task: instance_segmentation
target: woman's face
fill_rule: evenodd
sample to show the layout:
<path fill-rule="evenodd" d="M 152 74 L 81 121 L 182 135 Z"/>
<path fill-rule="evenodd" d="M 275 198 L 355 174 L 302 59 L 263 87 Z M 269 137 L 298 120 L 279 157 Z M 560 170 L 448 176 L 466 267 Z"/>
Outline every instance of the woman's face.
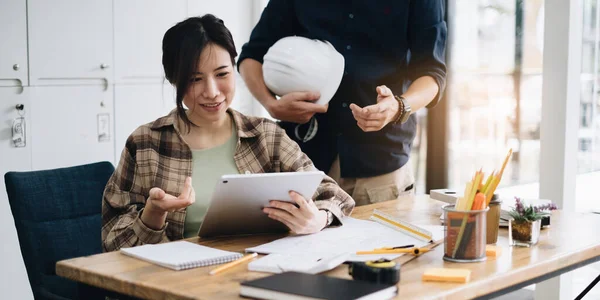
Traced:
<path fill-rule="evenodd" d="M 230 105 L 234 96 L 235 90 L 235 77 L 230 55 L 224 48 L 215 44 L 209 44 L 202 52 L 199 59 L 199 64 L 196 71 L 192 76 L 189 88 L 183 99 L 184 104 L 188 107 L 189 111 L 188 116 L 194 124 L 210 123 L 222 120 L 226 117 L 226 110 Z"/>

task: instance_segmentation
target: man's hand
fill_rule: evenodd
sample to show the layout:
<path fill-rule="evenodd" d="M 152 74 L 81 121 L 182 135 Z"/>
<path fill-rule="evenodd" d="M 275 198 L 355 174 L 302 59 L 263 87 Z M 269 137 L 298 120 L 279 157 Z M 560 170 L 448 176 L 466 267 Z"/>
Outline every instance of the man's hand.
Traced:
<path fill-rule="evenodd" d="M 389 123 L 395 119 L 399 110 L 399 104 L 390 89 L 384 85 L 376 87 L 377 95 L 377 104 L 367 106 L 362 108 L 353 103 L 350 106 L 353 115 L 357 122 L 357 125 L 365 132 L 379 131 Z"/>
<path fill-rule="evenodd" d="M 315 113 L 326 113 L 328 106 L 326 105 L 320 105 L 313 103 L 320 98 L 319 93 L 311 92 L 294 92 L 285 95 L 278 100 L 273 102 L 267 109 L 272 117 L 280 120 L 302 124 L 307 123 L 312 118 Z"/>
<path fill-rule="evenodd" d="M 312 199 L 307 200 L 303 197 L 295 192 L 289 192 L 291 198 L 298 206 L 298 207 L 289 202 L 277 201 L 270 201 L 270 207 L 266 207 L 262 210 L 271 218 L 281 222 L 287 226 L 293 233 L 300 234 L 309 234 L 318 232 L 326 226 L 327 220 L 327 215 L 326 211 L 318 209 Z"/>

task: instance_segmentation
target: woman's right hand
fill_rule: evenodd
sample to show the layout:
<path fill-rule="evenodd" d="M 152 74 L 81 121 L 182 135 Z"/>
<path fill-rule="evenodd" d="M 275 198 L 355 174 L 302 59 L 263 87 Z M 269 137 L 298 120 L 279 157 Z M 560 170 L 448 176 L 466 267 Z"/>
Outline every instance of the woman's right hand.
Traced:
<path fill-rule="evenodd" d="M 160 230 L 164 225 L 166 218 L 167 212 L 172 212 L 188 206 L 195 202 L 195 192 L 192 186 L 192 181 L 191 177 L 187 177 L 184 186 L 183 190 L 178 197 L 168 194 L 163 190 L 157 187 L 153 188 L 149 191 L 149 195 L 141 217 L 144 224 L 154 230 Z"/>

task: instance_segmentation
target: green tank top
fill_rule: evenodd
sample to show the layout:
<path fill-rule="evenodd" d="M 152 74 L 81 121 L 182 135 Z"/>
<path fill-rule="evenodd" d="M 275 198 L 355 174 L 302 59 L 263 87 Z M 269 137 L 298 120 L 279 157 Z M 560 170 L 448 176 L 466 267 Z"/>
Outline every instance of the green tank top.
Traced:
<path fill-rule="evenodd" d="M 192 170 L 192 183 L 196 196 L 196 201 L 191 205 L 187 207 L 184 228 L 184 238 L 197 236 L 200 227 L 208 209 L 215 186 L 218 180 L 222 175 L 229 174 L 238 174 L 239 172 L 234 161 L 234 157 L 237 141 L 237 131 L 234 123 L 233 129 L 233 133 L 229 140 L 223 144 L 212 148 L 199 150 L 192 150 L 192 157 L 193 161 Z"/>

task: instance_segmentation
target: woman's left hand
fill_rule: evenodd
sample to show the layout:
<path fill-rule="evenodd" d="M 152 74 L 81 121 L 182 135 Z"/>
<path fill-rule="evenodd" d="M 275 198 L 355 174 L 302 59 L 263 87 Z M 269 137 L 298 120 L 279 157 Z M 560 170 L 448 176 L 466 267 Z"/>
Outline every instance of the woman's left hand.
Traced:
<path fill-rule="evenodd" d="M 270 201 L 270 207 L 266 207 L 262 210 L 271 218 L 281 222 L 287 226 L 293 233 L 300 234 L 308 234 L 318 232 L 324 228 L 327 222 L 327 215 L 326 211 L 318 209 L 314 202 L 310 199 L 307 200 L 296 192 L 291 191 L 289 194 L 292 200 L 298 204 L 298 207 L 291 203 L 287 202 L 274 200 Z"/>

